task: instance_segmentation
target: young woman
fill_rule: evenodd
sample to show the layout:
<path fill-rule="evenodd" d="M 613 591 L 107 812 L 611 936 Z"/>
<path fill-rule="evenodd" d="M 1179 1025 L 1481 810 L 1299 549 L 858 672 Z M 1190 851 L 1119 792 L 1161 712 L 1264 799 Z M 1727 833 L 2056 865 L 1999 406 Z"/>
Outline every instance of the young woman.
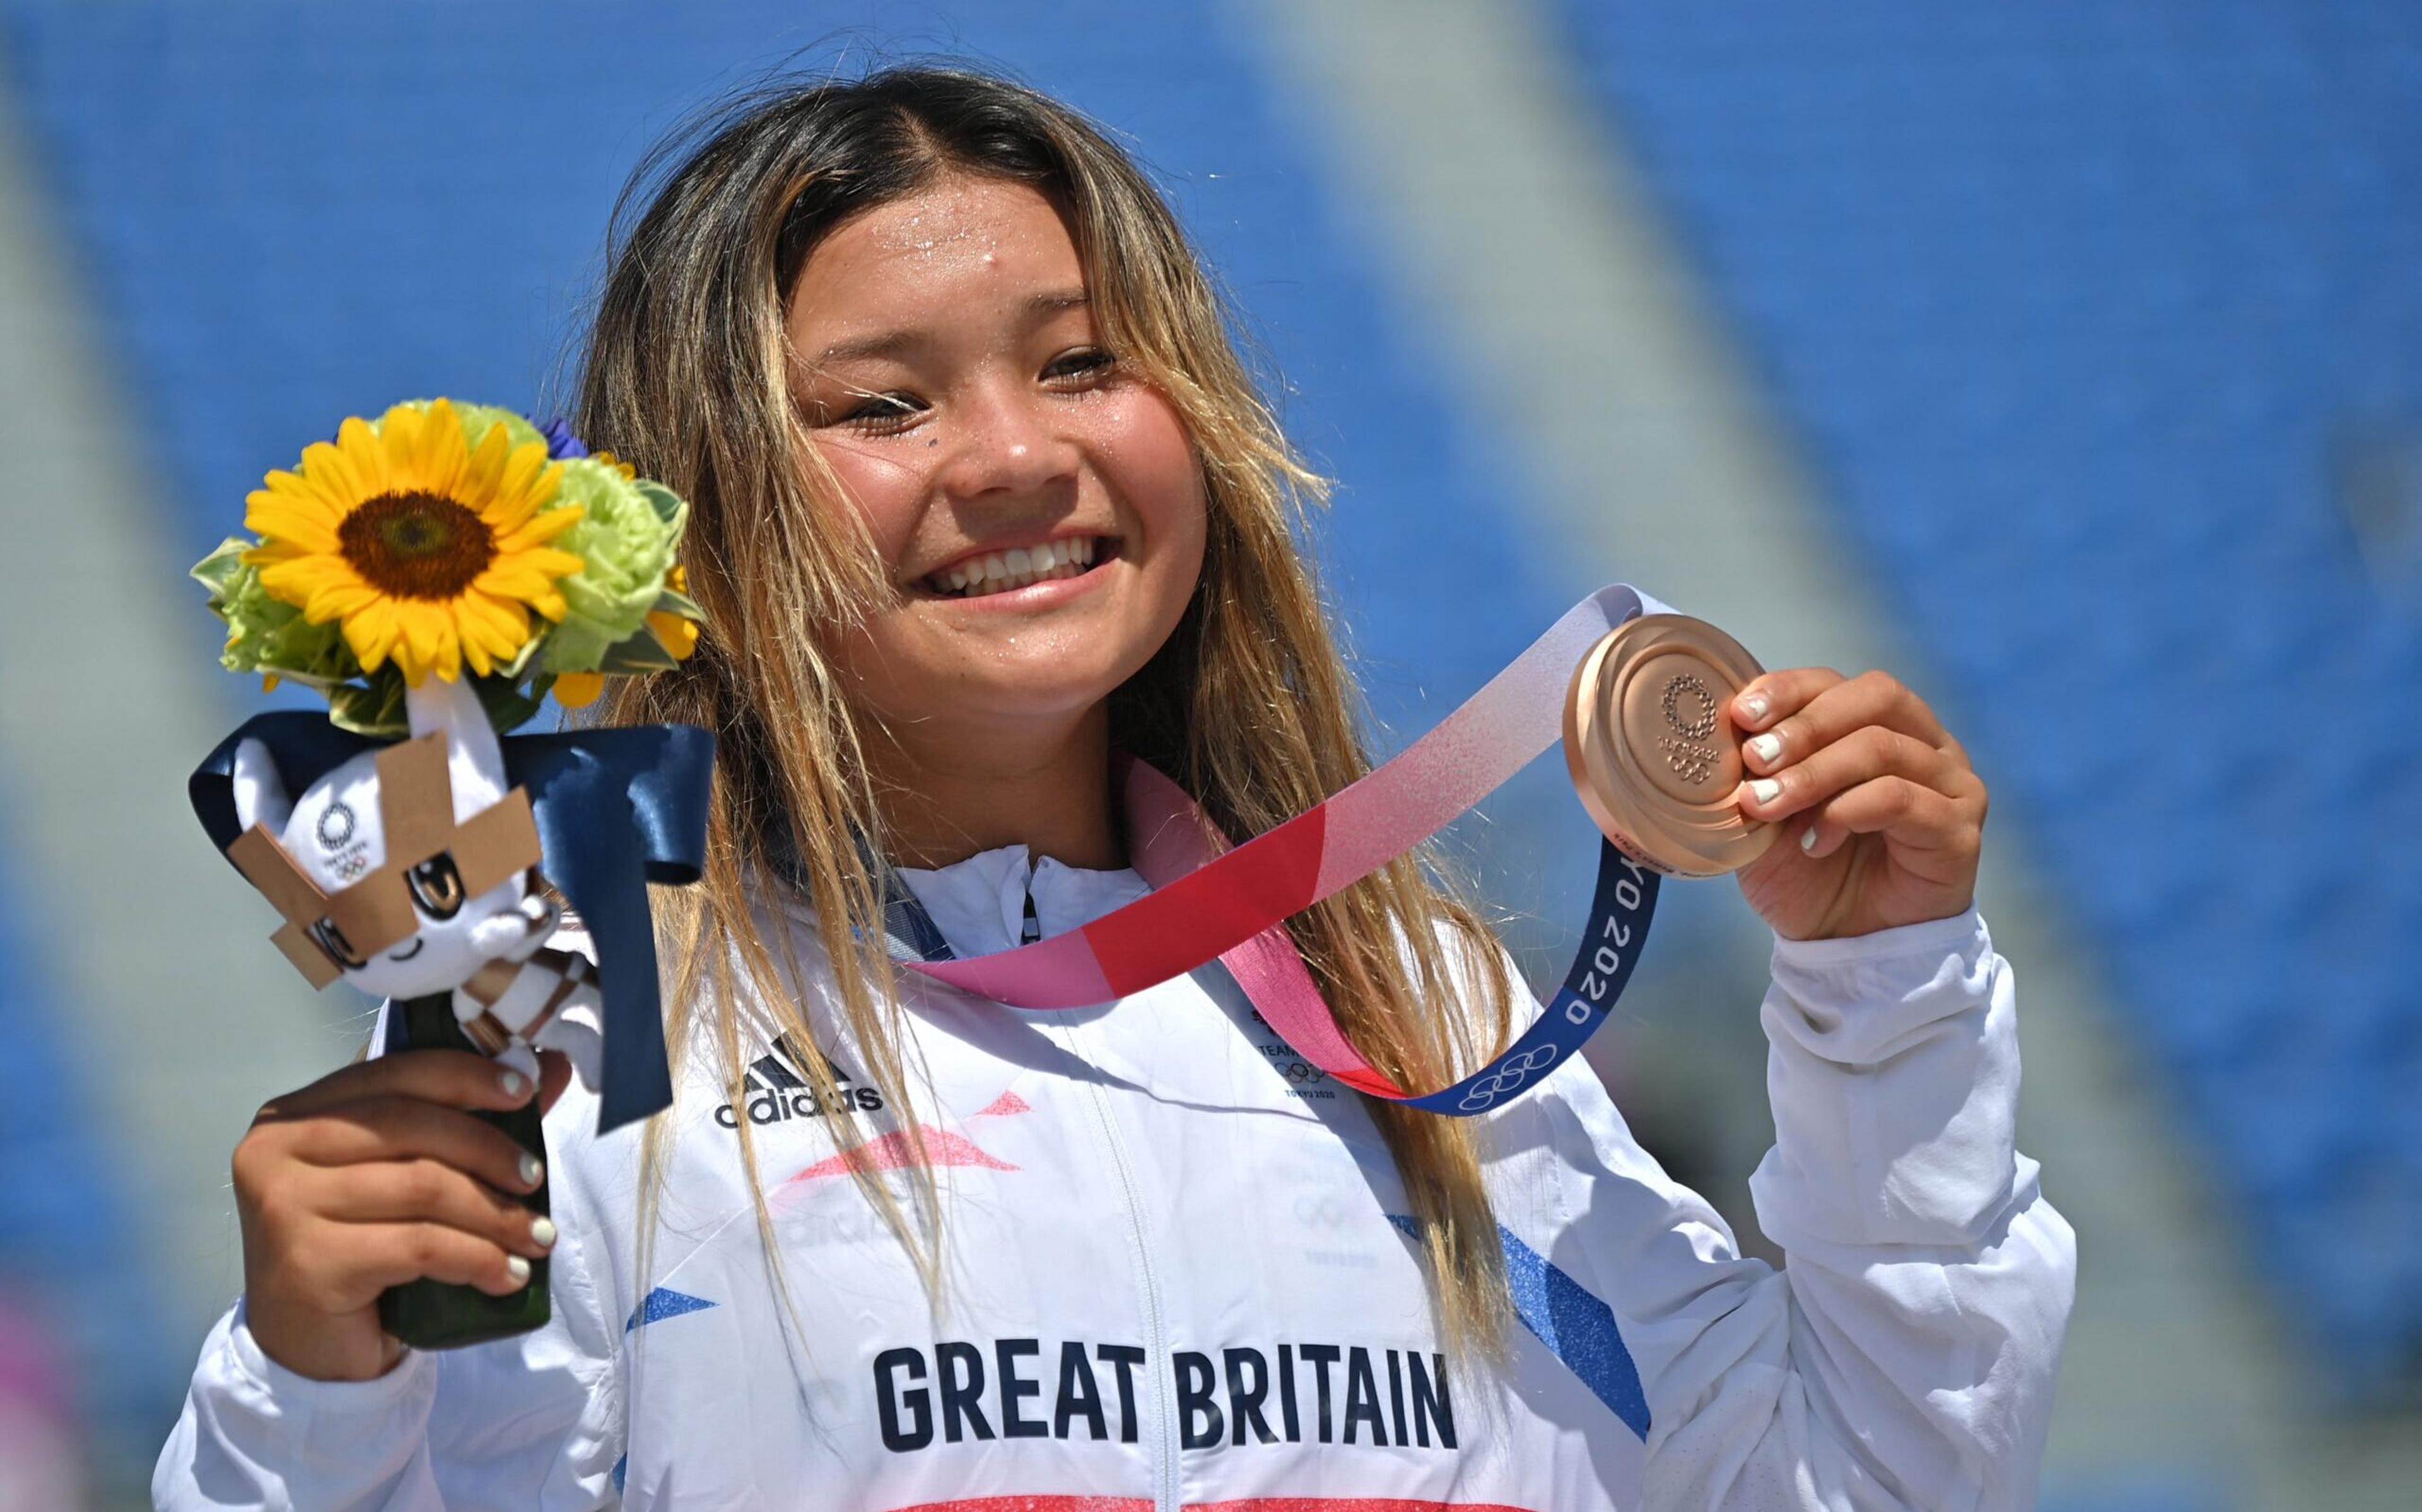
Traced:
<path fill-rule="evenodd" d="M 2018 1073 L 2010 977 L 1971 906 L 1986 796 L 1956 740 L 1890 678 L 1787 670 L 1757 678 L 1730 709 L 1754 739 L 1742 806 L 1787 834 L 1740 881 L 1777 936 L 1766 1024 L 1778 1143 L 1752 1185 L 1785 1270 L 1739 1257 L 1721 1219 L 1646 1159 L 1584 1067 L 1479 1119 L 1449 1120 L 1361 1099 L 1299 1064 L 1216 971 L 1077 1013 L 1022 1013 L 918 979 L 895 956 L 986 953 L 1077 927 L 1140 895 L 1109 777 L 1114 751 L 1151 760 L 1239 837 L 1295 815 L 1362 772 L 1345 684 L 1289 525 L 1292 500 L 1313 491 L 1232 352 L 1212 289 L 1163 203 L 1122 153 L 1062 106 L 997 79 L 904 70 L 750 99 L 678 151 L 611 265 L 580 391 L 579 430 L 696 501 L 687 575 L 712 627 L 691 661 L 621 694 L 613 717 L 700 722 L 722 736 L 708 881 L 661 900 L 680 961 L 668 1000 L 680 1099 L 648 1128 L 600 1137 L 577 1091 L 549 1115 L 557 1228 L 506 1200 L 536 1176 L 463 1109 L 513 1106 L 534 1090 L 472 1056 L 421 1051 L 353 1065 L 268 1106 L 234 1155 L 247 1290 L 209 1340 L 155 1486 L 165 1506 L 1074 1508 L 2001 1507 L 2029 1504 L 2071 1286 L 2072 1239 L 2011 1142 Z M 1290 921 L 1310 970 L 1359 1049 L 1401 1084 L 1437 1086 L 1502 1041 L 1518 994 L 1486 929 L 1406 862 Z M 378 1290 L 420 1274 L 506 1291 L 551 1249 L 554 1321 L 529 1336 L 433 1356 L 403 1350 L 376 1327 Z"/>

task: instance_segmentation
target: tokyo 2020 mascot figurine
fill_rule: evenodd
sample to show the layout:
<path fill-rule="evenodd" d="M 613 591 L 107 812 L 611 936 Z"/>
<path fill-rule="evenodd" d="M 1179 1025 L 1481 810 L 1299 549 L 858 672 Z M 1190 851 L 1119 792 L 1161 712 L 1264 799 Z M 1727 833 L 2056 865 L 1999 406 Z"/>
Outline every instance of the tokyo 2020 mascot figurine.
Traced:
<path fill-rule="evenodd" d="M 514 737 L 549 694 L 568 709 L 593 702 L 606 677 L 670 670 L 696 647 L 700 616 L 675 559 L 688 511 L 680 498 L 604 453 L 591 455 L 559 420 L 541 428 L 512 412 L 438 399 L 398 404 L 374 421 L 355 417 L 248 496 L 247 537 L 232 538 L 194 569 L 228 629 L 224 665 L 315 688 L 330 709 L 263 713 L 229 736 L 193 774 L 191 799 L 212 839 L 285 919 L 272 940 L 316 989 L 341 980 L 388 1003 L 384 1050 L 452 1047 L 487 1053 L 537 1080 L 536 1050 L 559 1049 L 599 1099 L 601 1131 L 652 1114 L 670 1102 L 647 884 L 694 882 L 702 862 L 713 740 L 688 725 L 596 728 Z M 459 1346 L 536 1328 L 549 1316 L 545 1260 L 506 1298 L 425 1280 L 389 1289 L 380 1301 L 386 1332 L 419 1348 Z M 480 1114 L 544 1160 L 537 1099 L 511 1112 Z M 596 959 L 547 943 L 574 917 L 586 929 Z M 523 1201 L 544 1212 L 545 1186 Z"/>

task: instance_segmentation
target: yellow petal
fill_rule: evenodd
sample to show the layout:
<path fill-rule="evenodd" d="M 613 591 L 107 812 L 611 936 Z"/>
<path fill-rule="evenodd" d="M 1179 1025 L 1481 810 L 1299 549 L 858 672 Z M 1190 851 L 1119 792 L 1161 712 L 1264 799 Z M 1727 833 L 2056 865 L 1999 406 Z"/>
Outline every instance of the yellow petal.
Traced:
<path fill-rule="evenodd" d="M 331 499 L 328 491 L 310 478 L 297 473 L 275 469 L 264 476 L 263 488 L 247 495 L 247 504 L 263 497 L 281 499 L 290 504 L 307 508 L 315 508 L 340 516 L 343 508 Z"/>
<path fill-rule="evenodd" d="M 423 489 L 444 497 L 461 497 L 471 459 L 459 418 L 448 401 L 440 398 L 427 414 L 419 438 L 417 459 Z"/>
<path fill-rule="evenodd" d="M 584 506 L 569 504 L 534 514 L 517 527 L 499 531 L 498 548 L 502 552 L 517 552 L 544 544 L 580 522 L 585 513 Z M 574 556 L 574 567 L 564 570 L 577 571 L 584 565 Z"/>
<path fill-rule="evenodd" d="M 450 617 L 432 604 L 415 602 L 401 606 L 399 617 L 404 646 L 410 653 L 406 667 L 408 678 L 416 665 L 424 671 L 440 662 L 446 643 L 450 640 Z"/>
<path fill-rule="evenodd" d="M 383 462 L 385 447 L 376 429 L 366 419 L 360 416 L 348 416 L 340 422 L 335 446 L 358 467 Z"/>
<path fill-rule="evenodd" d="M 348 617 L 342 627 L 342 632 L 366 674 L 374 672 L 385 662 L 400 634 L 392 601 L 381 600 Z"/>
<path fill-rule="evenodd" d="M 387 491 L 384 469 L 374 464 L 364 466 L 365 458 L 349 449 L 342 449 L 325 443 L 314 443 L 304 450 L 301 467 L 303 478 L 326 500 L 338 501 L 331 507 L 344 509 Z"/>
<path fill-rule="evenodd" d="M 477 634 L 498 660 L 510 660 L 529 638 L 528 613 L 521 603 L 482 593 L 475 588 L 457 600 L 458 618 L 464 622 L 466 634 Z"/>
<path fill-rule="evenodd" d="M 498 596 L 531 601 L 541 595 L 553 595 L 555 581 L 580 568 L 580 560 L 570 553 L 543 549 L 497 557 L 474 582 L 473 588 Z"/>
<path fill-rule="evenodd" d="M 699 638 L 699 626 L 682 615 L 657 610 L 647 615 L 645 624 L 662 647 L 677 661 L 686 660 L 694 651 Z"/>
<path fill-rule="evenodd" d="M 423 470 L 419 454 L 421 436 L 426 425 L 426 414 L 404 404 L 393 407 L 382 417 L 380 435 L 383 462 L 390 488 L 398 490 L 420 488 Z"/>
<path fill-rule="evenodd" d="M 361 612 L 381 600 L 376 591 L 365 585 L 350 584 L 326 587 L 314 592 L 306 612 L 307 620 L 315 624 L 323 624 L 333 619 L 342 619 Z"/>
<path fill-rule="evenodd" d="M 482 437 L 475 452 L 469 452 L 456 496 L 484 518 L 493 516 L 498 496 L 498 482 L 504 474 L 511 452 L 511 436 L 502 423 L 492 426 Z"/>
<path fill-rule="evenodd" d="M 574 672 L 558 675 L 551 690 L 558 703 L 567 709 L 584 708 L 594 702 L 602 693 L 604 679 L 602 674 Z"/>
<path fill-rule="evenodd" d="M 273 540 L 284 540 L 318 553 L 337 553 L 340 543 L 336 522 L 322 510 L 301 507 L 289 499 L 259 491 L 249 496 L 244 527 L 264 538 L 265 544 Z"/>
<path fill-rule="evenodd" d="M 541 505 L 552 498 L 560 471 L 559 467 L 551 467 L 544 441 L 532 441 L 515 448 L 509 459 L 499 484 L 504 498 L 517 500 L 526 494 Z"/>
<path fill-rule="evenodd" d="M 261 586 L 275 599 L 302 607 L 309 623 L 322 624 L 378 598 L 339 558 L 317 554 L 278 563 L 261 569 Z M 358 599 L 339 596 L 359 595 Z"/>

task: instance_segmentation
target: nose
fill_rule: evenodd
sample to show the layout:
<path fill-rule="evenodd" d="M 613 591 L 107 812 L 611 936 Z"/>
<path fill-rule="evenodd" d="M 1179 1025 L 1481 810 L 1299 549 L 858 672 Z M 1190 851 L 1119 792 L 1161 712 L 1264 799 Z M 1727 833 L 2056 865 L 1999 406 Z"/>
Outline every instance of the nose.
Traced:
<path fill-rule="evenodd" d="M 1077 449 L 1051 413 L 1049 397 L 1023 391 L 1023 385 L 1002 382 L 982 384 L 962 400 L 958 425 L 951 428 L 950 452 L 936 478 L 945 495 L 952 500 L 1019 499 L 1042 494 L 1074 475 Z"/>

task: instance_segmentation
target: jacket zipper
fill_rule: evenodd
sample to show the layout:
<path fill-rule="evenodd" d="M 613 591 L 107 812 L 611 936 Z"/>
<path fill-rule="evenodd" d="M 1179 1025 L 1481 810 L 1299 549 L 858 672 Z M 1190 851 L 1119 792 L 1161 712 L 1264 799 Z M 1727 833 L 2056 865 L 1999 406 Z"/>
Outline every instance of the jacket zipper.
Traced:
<path fill-rule="evenodd" d="M 1140 1293 L 1148 1352 L 1147 1365 L 1156 1421 L 1156 1512 L 1180 1512 L 1176 1413 L 1172 1395 L 1169 1344 L 1159 1286 L 1143 1221 L 1144 1210 L 1131 1167 L 1117 1131 L 1107 1093 L 1096 1083 L 1087 1087 L 1125 1201 Z"/>
<path fill-rule="evenodd" d="M 1097 1083 L 1087 1083 L 1086 1090 L 1124 1200 L 1147 1339 L 1146 1372 L 1150 1381 L 1154 1422 L 1156 1486 L 1154 1500 L 1156 1512 L 1180 1512 L 1179 1452 L 1169 1347 L 1159 1285 L 1143 1220 L 1144 1208 L 1106 1091 Z M 1030 876 L 1022 943 L 1030 943 L 1041 936 Z M 1064 1031 L 1073 1040 L 1080 1031 L 1073 1024 Z"/>

